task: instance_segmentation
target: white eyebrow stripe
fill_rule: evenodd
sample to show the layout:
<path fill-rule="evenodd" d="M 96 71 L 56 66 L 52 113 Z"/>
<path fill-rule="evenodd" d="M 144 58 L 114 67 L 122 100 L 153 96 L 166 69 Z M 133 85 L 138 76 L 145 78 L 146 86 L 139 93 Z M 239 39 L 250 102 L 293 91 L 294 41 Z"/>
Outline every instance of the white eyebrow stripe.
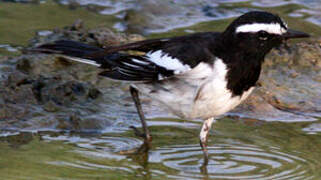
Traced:
<path fill-rule="evenodd" d="M 271 34 L 276 34 L 280 35 L 287 32 L 287 30 L 285 28 L 281 27 L 281 25 L 277 23 L 266 24 L 262 23 L 255 23 L 251 24 L 248 24 L 242 25 L 238 27 L 237 26 L 236 32 L 239 33 L 239 32 L 246 33 L 253 32 L 253 33 L 261 31 L 265 31 Z"/>

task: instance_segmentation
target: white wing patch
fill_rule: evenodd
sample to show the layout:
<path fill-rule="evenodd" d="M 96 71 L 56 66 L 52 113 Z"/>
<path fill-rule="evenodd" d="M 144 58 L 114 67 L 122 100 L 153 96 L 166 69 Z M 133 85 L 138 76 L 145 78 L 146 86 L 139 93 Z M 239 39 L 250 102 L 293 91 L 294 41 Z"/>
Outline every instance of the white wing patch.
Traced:
<path fill-rule="evenodd" d="M 276 34 L 280 35 L 287 32 L 288 31 L 284 28 L 278 23 L 264 24 L 266 23 L 255 23 L 251 24 L 248 24 L 242 25 L 238 27 L 237 26 L 236 33 L 241 33 L 239 32 L 246 33 L 255 33 L 261 31 L 265 31 L 271 34 Z"/>
<path fill-rule="evenodd" d="M 162 52 L 161 50 L 157 50 L 159 51 L 152 52 L 148 52 L 146 55 L 150 61 L 154 63 L 159 66 L 166 68 L 168 70 L 173 70 L 175 75 L 186 71 L 191 70 L 191 68 L 190 66 L 185 64 L 185 65 L 177 59 L 175 58 L 173 58 L 167 54 Z"/>

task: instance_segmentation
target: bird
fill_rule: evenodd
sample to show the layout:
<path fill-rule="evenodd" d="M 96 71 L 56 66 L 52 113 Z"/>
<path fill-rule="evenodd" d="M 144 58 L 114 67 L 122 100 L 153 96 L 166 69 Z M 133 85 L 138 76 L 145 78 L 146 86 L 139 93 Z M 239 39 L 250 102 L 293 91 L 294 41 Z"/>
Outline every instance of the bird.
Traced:
<path fill-rule="evenodd" d="M 165 107 L 173 114 L 185 119 L 203 119 L 203 123 L 199 135 L 200 145 L 207 161 L 208 157 L 207 143 L 209 131 L 215 118 L 233 109 L 245 100 L 255 88 L 261 72 L 261 67 L 265 57 L 272 48 L 278 47 L 288 39 L 309 37 L 309 34 L 299 31 L 289 29 L 287 24 L 278 15 L 265 11 L 250 11 L 238 17 L 222 32 L 200 32 L 176 37 L 151 39 L 115 46 L 97 47 L 79 42 L 68 40 L 62 40 L 40 45 L 32 50 L 41 53 L 60 54 L 68 59 L 94 66 L 100 69 L 99 75 L 115 80 L 129 81 L 129 90 L 137 110 L 142 126 L 143 133 L 133 126 L 135 134 L 144 138 L 144 142 L 150 143 L 152 138 L 146 122 L 139 96 L 143 94 Z"/>

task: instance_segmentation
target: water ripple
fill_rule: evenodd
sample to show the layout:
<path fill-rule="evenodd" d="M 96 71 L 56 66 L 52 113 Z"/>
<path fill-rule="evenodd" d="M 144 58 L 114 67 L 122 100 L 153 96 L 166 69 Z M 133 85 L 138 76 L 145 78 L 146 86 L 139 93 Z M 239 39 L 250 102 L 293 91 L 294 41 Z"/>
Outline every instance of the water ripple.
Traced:
<path fill-rule="evenodd" d="M 266 148 L 240 143 L 229 143 L 216 144 L 213 146 L 209 147 L 209 161 L 208 166 L 204 167 L 202 165 L 203 159 L 203 155 L 198 145 L 182 146 L 175 146 L 158 149 L 152 153 L 149 158 L 149 162 L 157 163 L 161 163 L 167 167 L 180 171 L 179 175 L 172 176 L 173 178 L 182 179 L 191 179 L 203 177 L 205 176 L 210 178 L 227 179 L 255 179 L 259 178 L 264 180 L 273 179 L 278 179 L 311 178 L 308 172 L 311 167 L 308 164 L 307 160 L 301 158 L 295 155 L 282 152 L 277 148 L 271 147 Z"/>
<path fill-rule="evenodd" d="M 139 146 L 141 143 L 141 141 L 137 139 L 133 138 L 118 137 L 106 136 L 91 137 L 93 136 L 86 137 L 76 136 L 61 135 L 54 137 L 47 135 L 45 135 L 41 137 L 44 138 L 42 139 L 49 141 L 65 141 L 65 142 L 74 144 L 79 147 L 88 150 L 88 152 L 94 150 L 100 150 L 102 154 L 106 154 L 106 152 L 117 152 Z"/>
<path fill-rule="evenodd" d="M 270 145 L 258 143 L 254 143 L 255 141 L 247 141 L 238 137 L 227 137 L 218 136 L 209 143 L 213 144 L 208 148 L 209 156 L 208 166 L 204 166 L 203 154 L 198 144 L 190 144 L 170 145 L 160 144 L 156 146 L 147 153 L 141 152 L 130 153 L 131 149 L 135 149 L 140 146 L 142 142 L 136 138 L 126 137 L 114 134 L 70 134 L 44 133 L 38 140 L 37 134 L 29 133 L 28 142 L 40 141 L 32 144 L 41 143 L 39 147 L 43 147 L 43 145 L 54 145 L 58 148 L 52 152 L 60 151 L 64 151 L 64 153 L 54 158 L 42 157 L 41 162 L 58 168 L 63 168 L 71 170 L 87 171 L 94 172 L 97 177 L 105 173 L 105 171 L 111 172 L 116 171 L 129 176 L 135 175 L 135 177 L 161 177 L 173 179 L 236 179 L 240 180 L 249 179 L 272 180 L 279 179 L 314 179 L 318 172 L 320 164 L 318 157 L 319 153 L 317 147 L 306 143 L 303 149 L 297 148 L 296 151 L 287 151 L 288 147 L 284 147 L 278 143 Z M 28 134 L 19 134 L 17 135 L 3 132 L 2 141 L 13 144 L 20 138 L 26 138 Z M 39 164 L 36 158 L 28 164 Z M 307 136 L 299 136 L 300 141 Z M 161 135 L 155 143 L 160 141 L 162 136 Z M 29 151 L 35 150 L 33 145 Z M 120 153 L 127 150 L 129 153 Z M 183 142 L 182 138 L 177 142 Z M 48 153 L 40 153 L 42 156 Z M 56 144 L 50 142 L 61 142 Z M 52 174 L 53 178 L 57 175 Z M 165 141 L 169 142 L 170 138 Z M 38 152 L 39 148 L 34 151 Z M 16 148 L 19 146 L 11 146 Z"/>

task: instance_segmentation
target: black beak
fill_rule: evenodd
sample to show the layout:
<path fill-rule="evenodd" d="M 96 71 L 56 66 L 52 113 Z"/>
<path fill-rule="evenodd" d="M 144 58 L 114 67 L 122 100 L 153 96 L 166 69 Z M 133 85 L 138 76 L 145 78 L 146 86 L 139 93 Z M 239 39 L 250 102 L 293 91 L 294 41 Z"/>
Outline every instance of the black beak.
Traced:
<path fill-rule="evenodd" d="M 310 35 L 306 33 L 290 29 L 289 28 L 285 34 L 282 34 L 282 36 L 284 39 L 299 38 L 305 38 L 310 37 Z"/>

